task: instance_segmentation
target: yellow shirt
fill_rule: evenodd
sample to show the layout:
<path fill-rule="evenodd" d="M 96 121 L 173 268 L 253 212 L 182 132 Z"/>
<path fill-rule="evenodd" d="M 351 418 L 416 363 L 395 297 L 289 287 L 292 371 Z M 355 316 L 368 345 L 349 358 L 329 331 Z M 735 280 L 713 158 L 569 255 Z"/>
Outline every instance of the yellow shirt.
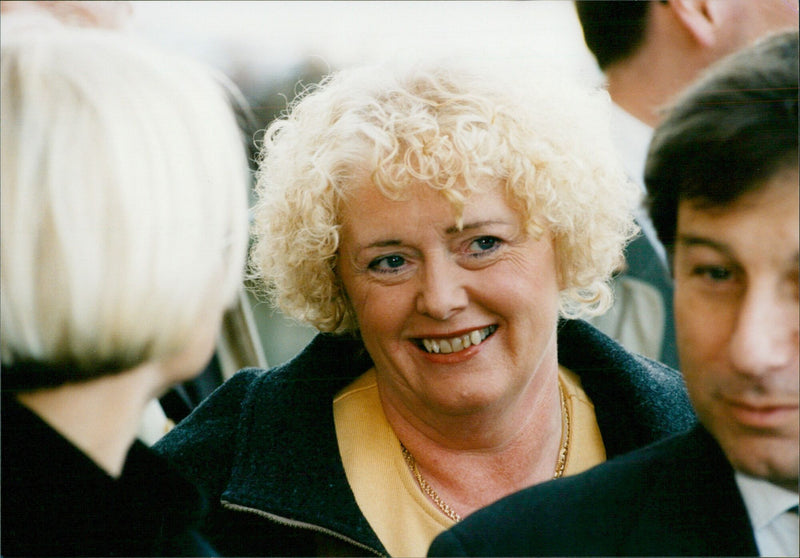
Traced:
<path fill-rule="evenodd" d="M 403 458 L 400 443 L 387 421 L 380 402 L 374 370 L 370 370 L 341 391 L 334 399 L 333 406 L 337 439 L 346 475 L 360 509 L 391 556 L 425 556 L 432 540 L 440 533 L 454 524 L 421 491 Z M 560 366 L 559 377 L 565 393 L 571 425 L 565 475 L 576 474 L 605 460 L 605 451 L 595 416 L 593 405 L 582 389 L 579 377 Z"/>

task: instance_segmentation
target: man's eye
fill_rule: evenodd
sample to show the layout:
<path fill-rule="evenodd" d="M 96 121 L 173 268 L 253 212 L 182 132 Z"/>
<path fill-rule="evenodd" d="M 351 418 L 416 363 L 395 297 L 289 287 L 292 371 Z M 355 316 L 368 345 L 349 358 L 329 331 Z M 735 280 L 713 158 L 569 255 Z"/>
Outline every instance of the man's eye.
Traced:
<path fill-rule="evenodd" d="M 733 274 L 729 268 L 718 266 L 703 266 L 695 268 L 694 273 L 696 275 L 702 276 L 713 281 L 725 281 L 730 279 Z"/>
<path fill-rule="evenodd" d="M 391 272 L 400 268 L 406 263 L 405 258 L 399 255 L 389 255 L 387 256 L 383 256 L 374 260 L 369 264 L 369 268 L 381 272 Z"/>

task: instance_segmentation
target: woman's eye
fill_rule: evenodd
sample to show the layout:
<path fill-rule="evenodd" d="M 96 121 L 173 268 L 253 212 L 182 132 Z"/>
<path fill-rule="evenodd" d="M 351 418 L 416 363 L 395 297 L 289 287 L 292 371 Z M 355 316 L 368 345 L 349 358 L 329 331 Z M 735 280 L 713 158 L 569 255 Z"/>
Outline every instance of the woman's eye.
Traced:
<path fill-rule="evenodd" d="M 406 262 L 404 257 L 395 254 L 395 255 L 382 256 L 370 262 L 369 269 L 381 272 L 392 272 L 401 268 Z"/>
<path fill-rule="evenodd" d="M 479 255 L 488 251 L 491 251 L 499 247 L 502 241 L 496 237 L 490 236 L 486 236 L 475 239 L 469 244 L 469 250 L 472 254 Z"/>

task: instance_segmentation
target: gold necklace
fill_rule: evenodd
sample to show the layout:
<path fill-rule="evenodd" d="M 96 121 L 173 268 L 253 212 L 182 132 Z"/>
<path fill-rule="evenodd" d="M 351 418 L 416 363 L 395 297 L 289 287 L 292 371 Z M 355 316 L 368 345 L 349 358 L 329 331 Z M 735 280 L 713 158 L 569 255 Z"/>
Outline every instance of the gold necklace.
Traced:
<path fill-rule="evenodd" d="M 420 488 L 443 513 L 455 523 L 460 522 L 462 518 L 450 505 L 446 503 L 421 475 L 416 460 L 406 447 L 401 443 L 401 448 L 404 459 L 407 465 L 413 474 Z M 559 381 L 559 387 L 562 421 L 562 438 L 558 457 L 553 477 L 554 479 L 562 476 L 564 472 L 568 453 L 570 437 L 570 420 L 568 408 L 566 404 L 566 398 L 562 387 Z"/>
<path fill-rule="evenodd" d="M 571 428 L 569 412 L 566 402 L 565 394 L 559 379 L 559 391 L 561 408 L 562 422 L 562 438 L 555 470 L 553 475 L 553 479 L 559 478 L 563 475 L 565 468 L 568 454 L 570 438 L 570 428 Z"/>
<path fill-rule="evenodd" d="M 401 447 L 406 463 L 411 470 L 419 486 L 422 490 L 448 518 L 457 523 L 461 521 L 461 517 L 450 505 L 443 501 L 433 488 L 427 482 L 420 473 L 415 459 L 405 446 L 401 442 Z"/>

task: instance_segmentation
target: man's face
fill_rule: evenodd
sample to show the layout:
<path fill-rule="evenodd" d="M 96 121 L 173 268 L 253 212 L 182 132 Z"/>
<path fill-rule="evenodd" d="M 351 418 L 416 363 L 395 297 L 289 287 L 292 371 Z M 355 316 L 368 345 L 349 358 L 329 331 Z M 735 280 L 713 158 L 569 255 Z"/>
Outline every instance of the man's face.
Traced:
<path fill-rule="evenodd" d="M 681 367 L 692 399 L 701 421 L 718 441 L 729 460 L 737 470 L 794 490 L 798 488 L 798 408 L 800 312 L 798 302 L 798 267 L 799 224 L 798 168 L 783 169 L 767 180 L 762 187 L 721 208 L 704 208 L 688 200 L 679 203 L 674 266 L 675 282 L 675 316 Z"/>

